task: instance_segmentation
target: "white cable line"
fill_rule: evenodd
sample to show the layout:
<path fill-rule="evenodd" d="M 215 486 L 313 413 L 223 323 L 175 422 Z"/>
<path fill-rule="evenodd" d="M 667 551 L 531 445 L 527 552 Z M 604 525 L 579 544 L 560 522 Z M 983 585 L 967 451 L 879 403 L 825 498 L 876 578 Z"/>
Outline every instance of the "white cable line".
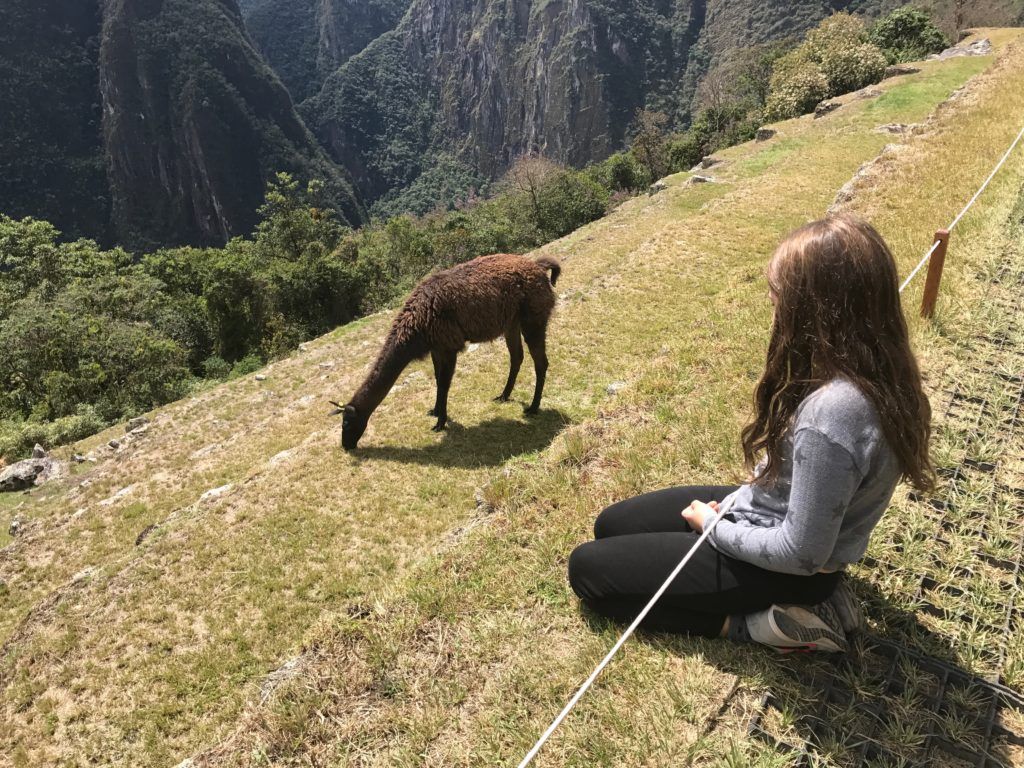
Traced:
<path fill-rule="evenodd" d="M 940 244 L 940 240 L 936 240 L 933 244 L 931 248 L 908 276 L 899 288 L 899 293 L 902 293 L 916 275 L 928 261 Z"/>
<path fill-rule="evenodd" d="M 595 669 L 519 764 L 518 768 L 525 768 L 533 759 L 545 743 L 640 624 L 709 535 L 721 517 L 720 511 L 705 528 L 702 534 L 646 605 Z M 985 181 L 960 213 L 946 229 L 951 232 L 979 197 L 1003 165 L 1024 135 L 1024 126 L 1016 138 Z M 939 246 L 941 241 L 936 240 L 927 253 L 905 280 L 898 290 L 901 294 Z"/>
<path fill-rule="evenodd" d="M 525 768 L 533 759 L 547 740 L 576 704 L 626 641 L 630 637 L 679 573 L 707 538 L 723 514 L 719 511 L 706 527 L 698 539 L 650 600 L 595 669 L 521 762 L 518 768 Z"/>
<path fill-rule="evenodd" d="M 1019 133 L 983 184 L 960 213 L 946 229 L 951 232 L 986 188 L 1024 136 L 1024 126 Z"/>
<path fill-rule="evenodd" d="M 950 233 L 977 200 L 1004 164 L 1024 136 L 1024 126 L 992 171 L 974 195 L 946 229 Z M 913 278 L 928 261 L 941 242 L 936 239 L 931 248 L 906 279 L 900 287 L 900 294 L 907 287 Z"/>

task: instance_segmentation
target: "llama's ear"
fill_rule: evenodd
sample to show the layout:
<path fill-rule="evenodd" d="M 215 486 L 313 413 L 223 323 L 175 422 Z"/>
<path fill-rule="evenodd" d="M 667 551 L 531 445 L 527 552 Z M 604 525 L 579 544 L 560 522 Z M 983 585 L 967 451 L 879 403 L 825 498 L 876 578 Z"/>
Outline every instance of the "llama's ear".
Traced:
<path fill-rule="evenodd" d="M 339 415 L 345 412 L 347 406 L 342 405 L 334 401 L 327 401 L 335 408 L 328 415 L 333 416 Z"/>

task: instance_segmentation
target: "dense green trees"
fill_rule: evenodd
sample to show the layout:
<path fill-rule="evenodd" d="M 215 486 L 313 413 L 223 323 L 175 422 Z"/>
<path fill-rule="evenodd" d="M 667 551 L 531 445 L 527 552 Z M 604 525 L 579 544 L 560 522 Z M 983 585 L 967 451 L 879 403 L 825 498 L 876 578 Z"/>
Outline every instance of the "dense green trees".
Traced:
<path fill-rule="evenodd" d="M 764 115 L 770 120 L 784 119 L 810 111 L 823 99 L 849 92 L 880 81 L 884 75 L 886 59 L 882 49 L 868 41 L 868 31 L 862 20 L 849 14 L 839 12 L 829 17 L 808 33 L 803 43 L 777 61 L 774 68 Z"/>
<path fill-rule="evenodd" d="M 948 41 L 925 11 L 908 6 L 896 10 L 879 20 L 869 29 L 861 19 L 846 13 L 837 13 L 827 18 L 807 34 L 803 43 L 779 59 L 774 65 L 765 107 L 765 117 L 770 120 L 780 120 L 812 111 L 821 100 L 853 91 L 877 82 L 883 78 L 887 64 L 918 59 L 943 49 Z"/>
<path fill-rule="evenodd" d="M 179 248 L 161 250 L 136 258 L 122 249 L 102 250 L 92 241 L 61 242 L 58 230 L 46 222 L 0 216 L 0 457 L 23 455 L 37 441 L 49 446 L 88 435 L 107 424 L 180 397 L 203 380 L 243 374 L 340 324 L 390 304 L 430 271 L 486 253 L 527 250 L 604 215 L 610 191 L 589 175 L 550 164 L 533 197 L 510 185 L 502 194 L 455 211 L 418 218 L 399 216 L 354 231 L 342 225 L 325 201 L 323 185 L 314 181 L 304 187 L 284 173 L 269 184 L 257 227 L 251 238 L 235 238 L 222 249 Z"/>
<path fill-rule="evenodd" d="M 639 111 L 628 148 L 582 170 L 567 169 L 539 156 L 521 157 L 492 187 L 492 197 L 478 198 L 475 177 L 453 156 L 443 172 L 407 190 L 423 215 L 398 215 L 352 230 L 339 219 L 332 191 L 319 180 L 303 185 L 289 174 L 278 174 L 268 185 L 253 235 L 234 238 L 223 248 L 172 248 L 137 256 L 121 249 L 103 250 L 90 240 L 65 241 L 49 222 L 0 216 L 0 457 L 14 458 L 38 442 L 51 446 L 84 436 L 110 423 L 182 396 L 204 380 L 241 375 L 295 348 L 298 343 L 393 303 L 427 273 L 488 253 L 527 251 L 598 218 L 625 197 L 642 191 L 661 176 L 690 168 L 712 151 L 751 138 L 766 113 L 809 109 L 826 96 L 877 78 L 885 60 L 858 19 L 839 13 L 824 22 L 791 54 L 778 45 L 750 47 L 707 76 L 695 102 L 696 119 L 684 133 L 668 133 L 669 118 L 659 112 Z M 875 27 L 872 39 L 888 41 L 897 58 L 918 45 L 939 45 L 916 14 L 898 11 Z M 452 211 L 440 208 L 432 201 L 457 199 Z"/>
<path fill-rule="evenodd" d="M 872 27 L 870 33 L 870 41 L 883 50 L 887 59 L 890 64 L 918 60 L 944 49 L 949 43 L 948 38 L 934 23 L 927 13 L 910 5 L 898 9 L 877 21 Z"/>

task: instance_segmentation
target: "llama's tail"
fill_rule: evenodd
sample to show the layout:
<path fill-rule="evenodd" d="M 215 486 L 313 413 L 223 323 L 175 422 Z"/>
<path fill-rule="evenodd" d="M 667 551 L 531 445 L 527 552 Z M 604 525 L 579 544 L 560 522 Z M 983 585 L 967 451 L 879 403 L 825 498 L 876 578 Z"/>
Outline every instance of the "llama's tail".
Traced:
<path fill-rule="evenodd" d="M 561 273 L 561 267 L 559 262 L 555 258 L 547 256 L 543 256 L 537 259 L 536 258 L 536 263 L 546 270 L 550 271 L 550 282 L 553 287 L 555 285 Z"/>

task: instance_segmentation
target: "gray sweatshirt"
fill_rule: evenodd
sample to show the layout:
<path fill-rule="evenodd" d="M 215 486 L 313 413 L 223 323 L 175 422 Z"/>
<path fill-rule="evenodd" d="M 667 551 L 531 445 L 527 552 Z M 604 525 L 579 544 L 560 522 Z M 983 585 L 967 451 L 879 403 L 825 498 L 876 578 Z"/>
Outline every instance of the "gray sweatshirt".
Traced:
<path fill-rule="evenodd" d="M 872 402 L 852 383 L 845 379 L 835 379 L 811 393 L 799 406 L 781 446 L 781 459 L 778 477 L 769 488 L 754 484 L 743 485 L 721 503 L 725 514 L 709 537 L 716 550 L 771 571 L 804 575 L 839 569 L 862 558 L 872 531 L 888 505 L 901 474 L 898 459 L 887 442 Z"/>

